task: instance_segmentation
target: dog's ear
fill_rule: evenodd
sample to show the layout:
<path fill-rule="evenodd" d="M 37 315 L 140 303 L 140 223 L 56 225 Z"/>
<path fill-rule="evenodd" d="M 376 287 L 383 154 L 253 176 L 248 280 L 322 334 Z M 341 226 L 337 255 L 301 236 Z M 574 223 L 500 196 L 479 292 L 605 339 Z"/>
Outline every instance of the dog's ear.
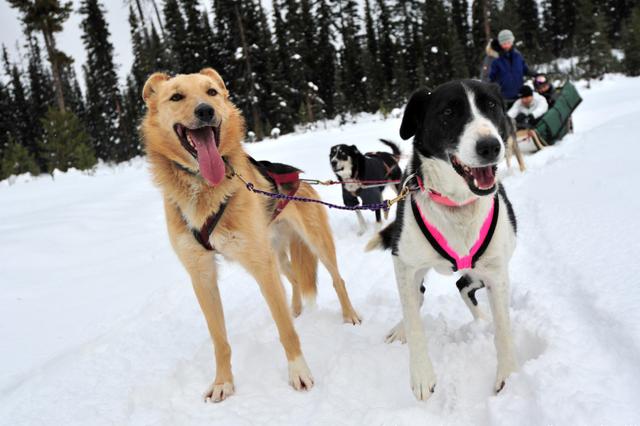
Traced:
<path fill-rule="evenodd" d="M 420 89 L 413 93 L 405 109 L 400 129 L 400 135 L 403 140 L 406 140 L 415 135 L 422 120 L 430 99 L 430 92 L 425 89 Z"/>
<path fill-rule="evenodd" d="M 149 77 L 144 86 L 142 94 L 142 97 L 145 103 L 148 103 L 152 96 L 156 93 L 157 89 L 162 82 L 169 80 L 170 77 L 167 74 L 159 72 L 156 72 Z"/>
<path fill-rule="evenodd" d="M 358 146 L 353 145 L 349 146 L 352 148 L 353 152 L 358 153 L 360 152 L 358 148 L 356 147 Z"/>
<path fill-rule="evenodd" d="M 212 68 L 205 68 L 200 71 L 200 74 L 205 75 L 209 77 L 214 80 L 215 83 L 219 85 L 219 87 L 223 90 L 222 94 L 226 97 L 228 97 L 228 91 L 224 82 L 224 81 L 217 71 Z"/>

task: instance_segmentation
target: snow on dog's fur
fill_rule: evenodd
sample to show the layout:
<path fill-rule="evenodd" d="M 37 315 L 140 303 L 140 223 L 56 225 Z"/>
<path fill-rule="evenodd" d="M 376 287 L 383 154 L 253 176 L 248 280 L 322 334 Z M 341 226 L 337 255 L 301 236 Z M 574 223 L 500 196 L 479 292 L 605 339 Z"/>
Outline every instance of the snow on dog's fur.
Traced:
<path fill-rule="evenodd" d="M 508 263 L 515 247 L 516 225 L 514 213 L 504 190 L 497 182 L 495 174 L 497 166 L 504 156 L 508 125 L 503 103 L 497 86 L 468 80 L 445 83 L 431 93 L 423 89 L 413 94 L 405 110 L 400 131 L 403 140 L 414 136 L 413 154 L 403 178 L 415 183 L 418 177 L 424 182 L 425 191 L 417 191 L 399 203 L 395 221 L 379 233 L 368 245 L 368 249 L 382 246 L 391 250 L 403 312 L 403 320 L 388 333 L 387 341 L 405 340 L 409 345 L 411 386 L 416 398 L 425 400 L 435 391 L 436 379 L 428 353 L 427 341 L 420 315 L 424 289 L 420 286 L 426 273 L 430 268 L 447 275 L 453 272 L 452 264 L 435 250 L 425 237 L 412 210 L 412 200 L 445 238 L 450 248 L 461 255 L 469 253 L 494 202 L 494 196 L 498 197 L 498 216 L 494 234 L 486 250 L 472 268 L 464 269 L 456 285 L 475 319 L 484 317 L 475 297 L 475 291 L 483 287 L 487 288 L 495 326 L 495 340 L 498 362 L 494 388 L 497 393 L 501 390 L 509 374 L 516 370 L 516 361 L 511 333 L 508 307 L 509 297 Z M 460 206 L 453 207 L 438 203 L 430 196 L 429 191 L 443 195 Z"/>
<path fill-rule="evenodd" d="M 142 133 L 152 175 L 163 194 L 167 226 L 172 246 L 191 278 L 196 295 L 206 320 L 215 349 L 216 377 L 204 396 L 207 400 L 221 401 L 234 392 L 230 358 L 231 354 L 217 282 L 216 254 L 238 262 L 255 278 L 275 320 L 288 362 L 290 383 L 297 389 L 310 389 L 313 385 L 313 379 L 301 350 L 280 277 L 280 271 L 286 275 L 293 287 L 293 314 L 298 315 L 302 309 L 301 298 L 312 300 L 316 293 L 316 272 L 318 258 L 329 271 L 339 298 L 345 322 L 356 324 L 361 321 L 352 306 L 337 267 L 335 248 L 326 210 L 317 204 L 291 203 L 272 221 L 274 205 L 267 199 L 249 192 L 241 181 L 227 176 L 225 162 L 257 187 L 271 190 L 271 183 L 252 164 L 241 145 L 245 130 L 243 117 L 231 101 L 223 80 L 215 70 L 208 68 L 197 74 L 179 75 L 172 78 L 162 73 L 153 74 L 144 85 L 143 94 L 148 110 L 142 124 Z M 205 240 L 215 250 L 208 250 L 194 235 L 211 216 L 222 209 L 223 213 L 213 232 Z M 307 184 L 301 183 L 297 194 L 305 197 L 318 198 L 318 194 Z"/>

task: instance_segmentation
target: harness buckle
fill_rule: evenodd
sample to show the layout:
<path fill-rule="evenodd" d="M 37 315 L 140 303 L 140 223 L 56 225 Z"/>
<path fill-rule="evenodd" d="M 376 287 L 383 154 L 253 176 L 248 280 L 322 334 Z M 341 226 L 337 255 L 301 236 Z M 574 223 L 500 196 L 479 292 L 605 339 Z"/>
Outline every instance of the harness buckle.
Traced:
<path fill-rule="evenodd" d="M 385 210 L 385 219 L 388 214 L 388 210 L 392 207 L 391 206 L 406 198 L 410 191 L 410 187 L 404 186 L 396 197 L 387 201 L 387 207 Z"/>

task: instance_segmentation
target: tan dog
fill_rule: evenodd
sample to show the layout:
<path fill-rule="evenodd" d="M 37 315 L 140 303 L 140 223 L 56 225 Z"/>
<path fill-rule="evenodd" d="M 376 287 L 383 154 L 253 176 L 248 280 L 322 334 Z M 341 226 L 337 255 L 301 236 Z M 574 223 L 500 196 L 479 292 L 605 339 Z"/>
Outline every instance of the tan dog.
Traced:
<path fill-rule="evenodd" d="M 234 392 L 230 358 L 231 352 L 227 339 L 222 304 L 217 283 L 216 253 L 238 262 L 256 279 L 276 323 L 288 362 L 290 384 L 297 390 L 313 387 L 313 379 L 301 350 L 280 277 L 279 267 L 292 284 L 292 308 L 295 316 L 302 310 L 302 298 L 314 300 L 316 292 L 316 274 L 318 257 L 330 273 L 340 301 L 345 322 L 359 324 L 360 319 L 352 306 L 337 267 L 334 243 L 324 207 L 316 204 L 290 203 L 272 222 L 273 204 L 268 199 L 249 192 L 239 179 L 226 176 L 225 162 L 257 187 L 270 190 L 270 183 L 249 160 L 241 145 L 245 132 L 244 119 L 231 101 L 223 80 L 215 70 L 208 68 L 197 74 L 181 75 L 171 78 L 167 74 L 155 73 L 149 78 L 143 90 L 143 98 L 149 108 L 142 125 L 142 133 L 153 178 L 163 193 L 167 225 L 172 246 L 189 274 L 199 303 L 206 319 L 215 350 L 216 378 L 205 394 L 205 400 L 221 401 Z M 298 191 L 300 196 L 317 198 L 318 194 L 307 184 L 302 183 Z M 214 221 L 212 233 L 202 232 L 205 223 Z"/>

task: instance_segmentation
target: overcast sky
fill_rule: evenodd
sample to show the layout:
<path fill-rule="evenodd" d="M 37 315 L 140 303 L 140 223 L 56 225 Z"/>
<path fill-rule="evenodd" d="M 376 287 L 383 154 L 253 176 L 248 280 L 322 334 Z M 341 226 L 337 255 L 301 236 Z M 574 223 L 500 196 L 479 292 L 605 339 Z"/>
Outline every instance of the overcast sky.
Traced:
<path fill-rule="evenodd" d="M 105 7 L 107 13 L 106 17 L 108 22 L 111 35 L 111 41 L 114 46 L 114 58 L 121 83 L 129 72 L 133 61 L 128 20 L 128 7 L 125 0 L 102 0 L 101 4 Z M 57 44 L 59 49 L 74 58 L 76 71 L 83 86 L 84 78 L 81 68 L 87 58 L 82 42 L 80 25 L 81 17 L 77 12 L 80 0 L 73 0 L 74 11 L 65 23 L 63 32 L 57 34 Z M 13 62 L 17 61 L 19 49 L 24 56 L 25 50 L 20 44 L 24 43 L 24 38 L 18 12 L 11 8 L 6 0 L 0 0 L 0 42 L 6 46 Z M 41 43 L 43 51 L 45 46 Z"/>

